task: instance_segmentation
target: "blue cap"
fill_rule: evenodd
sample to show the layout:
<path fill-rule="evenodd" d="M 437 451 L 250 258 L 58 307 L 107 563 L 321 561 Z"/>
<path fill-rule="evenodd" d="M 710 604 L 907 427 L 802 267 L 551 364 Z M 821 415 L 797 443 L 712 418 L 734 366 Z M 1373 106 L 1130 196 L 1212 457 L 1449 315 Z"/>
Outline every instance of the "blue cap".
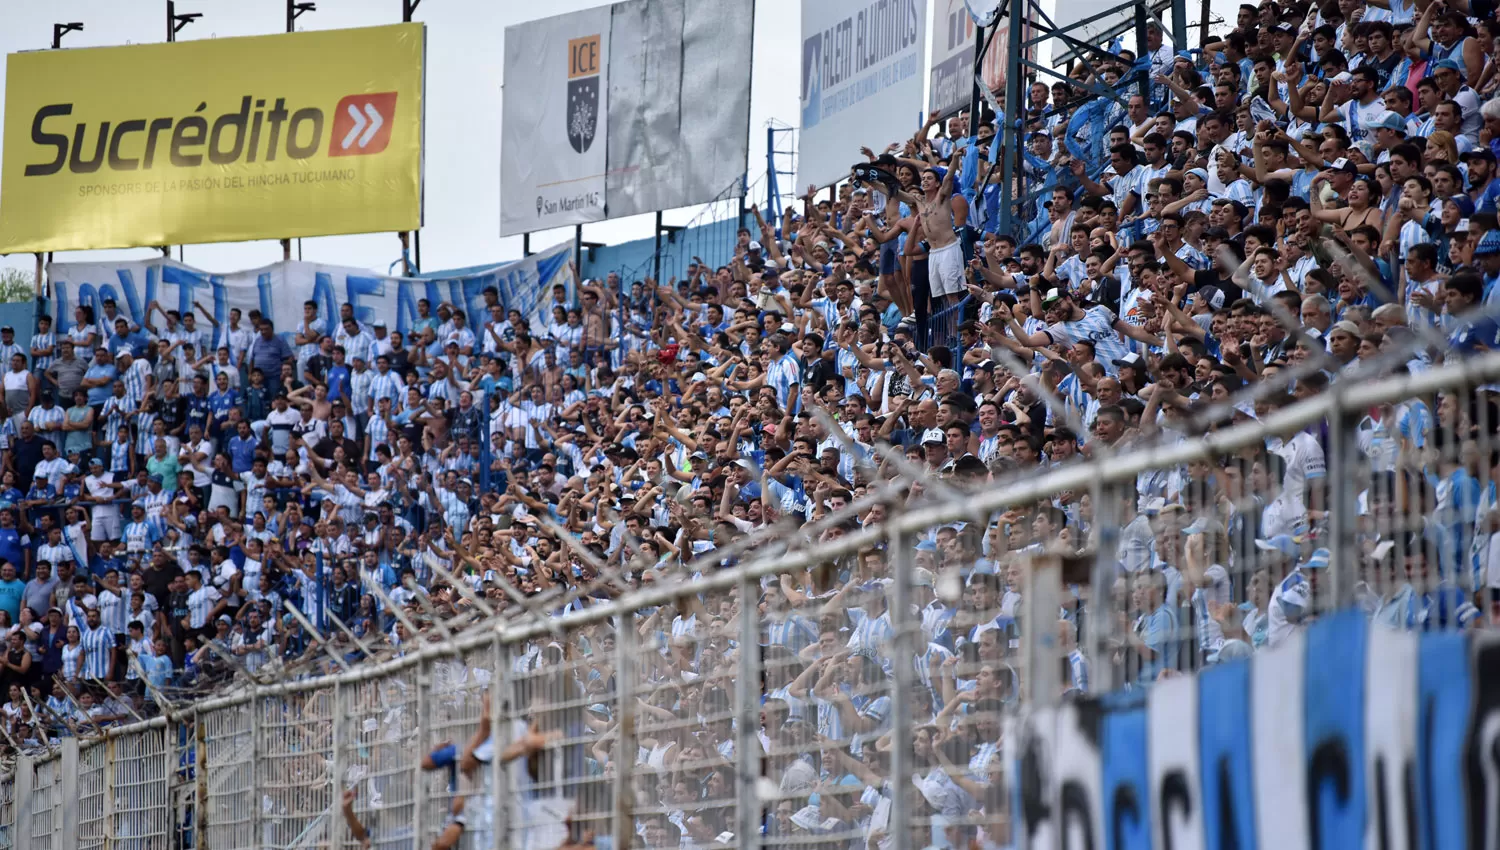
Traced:
<path fill-rule="evenodd" d="M 1473 252 L 1474 257 L 1488 256 L 1500 254 L 1500 231 L 1492 230 L 1485 233 L 1476 246 Z"/>
<path fill-rule="evenodd" d="M 160 474 L 153 474 L 149 476 L 149 480 L 159 484 L 164 483 L 164 477 Z"/>
<path fill-rule="evenodd" d="M 935 542 L 928 540 L 923 540 L 916 544 L 916 551 L 931 552 L 938 551 Z"/>
<path fill-rule="evenodd" d="M 1302 569 L 1323 569 L 1328 567 L 1331 559 L 1331 554 L 1329 550 L 1325 548 L 1320 548 L 1313 551 L 1304 562 L 1300 565 Z"/>
<path fill-rule="evenodd" d="M 1192 168 L 1185 173 L 1197 176 L 1206 183 L 1208 182 L 1209 178 L 1208 172 L 1202 168 Z"/>
<path fill-rule="evenodd" d="M 1371 121 L 1368 126 L 1372 130 L 1379 129 L 1383 129 L 1400 132 L 1404 135 L 1406 131 L 1405 120 L 1396 112 L 1386 111 L 1377 118 Z"/>
<path fill-rule="evenodd" d="M 1459 73 L 1463 73 L 1464 69 L 1456 60 L 1450 58 L 1446 58 L 1436 62 L 1432 68 L 1433 72 L 1444 69 L 1454 71 Z"/>
<path fill-rule="evenodd" d="M 1458 207 L 1461 217 L 1466 218 L 1470 216 L 1474 213 L 1474 207 L 1473 200 L 1466 194 L 1459 193 L 1447 197 L 1445 200 L 1453 203 Z"/>

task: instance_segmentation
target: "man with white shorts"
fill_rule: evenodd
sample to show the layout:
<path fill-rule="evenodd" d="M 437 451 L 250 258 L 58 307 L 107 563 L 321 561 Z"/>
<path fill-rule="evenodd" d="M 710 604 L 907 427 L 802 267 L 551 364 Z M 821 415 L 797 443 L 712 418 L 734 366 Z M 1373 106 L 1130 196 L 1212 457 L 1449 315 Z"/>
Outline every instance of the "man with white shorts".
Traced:
<path fill-rule="evenodd" d="M 91 541 L 117 540 L 121 539 L 122 527 L 120 507 L 114 502 L 117 497 L 116 486 L 113 482 L 113 473 L 105 471 L 102 459 L 96 457 L 90 460 L 84 483 L 89 501 L 94 502 L 90 535 Z"/>
<path fill-rule="evenodd" d="M 939 297 L 945 300 L 944 307 L 956 303 L 964 291 L 964 258 L 961 243 L 955 230 L 951 200 L 953 193 L 956 172 L 962 159 L 962 153 L 956 149 L 945 170 L 937 167 L 925 169 L 919 177 L 923 195 L 919 197 L 903 191 L 897 193 L 897 197 L 915 209 L 922 236 L 928 251 L 928 273 L 931 292 L 935 302 Z"/>

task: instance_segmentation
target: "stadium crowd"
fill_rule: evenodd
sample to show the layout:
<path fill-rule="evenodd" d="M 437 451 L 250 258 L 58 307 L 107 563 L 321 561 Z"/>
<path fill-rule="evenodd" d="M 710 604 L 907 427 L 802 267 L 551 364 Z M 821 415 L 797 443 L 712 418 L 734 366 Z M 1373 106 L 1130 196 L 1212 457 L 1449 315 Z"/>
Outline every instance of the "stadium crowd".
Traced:
<path fill-rule="evenodd" d="M 726 265 L 692 264 L 684 281 L 602 279 L 559 288 L 537 316 L 507 310 L 490 289 L 478 314 L 425 302 L 408 332 L 307 308 L 295 329 L 234 312 L 224 326 L 154 305 L 138 325 L 110 302 L 79 307 L 65 335 L 43 323 L 26 352 L 4 331 L 3 489 L 0 493 L 0 619 L 5 728 L 13 744 L 130 720 L 234 676 L 299 675 L 402 651 L 500 611 L 566 612 L 618 596 L 625 588 L 736 564 L 745 542 L 832 540 L 946 488 L 963 489 L 1255 420 L 1342 383 L 1416 370 L 1500 347 L 1499 86 L 1492 0 L 1242 5 L 1233 30 L 1196 50 L 1172 49 L 1152 26 L 1145 57 L 1117 47 L 1052 86 L 1037 81 L 1013 107 L 1025 137 L 1017 227 L 1001 233 L 998 116 L 930 121 L 906 143 L 866 155 L 856 179 L 742 232 Z M 564 735 L 570 757 L 542 769 L 527 750 L 533 780 L 609 776 L 615 758 L 635 758 L 649 848 L 733 843 L 733 691 L 741 616 L 760 621 L 766 773 L 785 795 L 764 824 L 768 838 L 807 838 L 851 831 L 875 848 L 885 836 L 894 665 L 915 664 L 916 784 L 936 825 L 916 846 L 965 846 L 1004 820 L 998 713 L 1018 692 L 1014 668 L 1028 554 L 1092 552 L 1098 540 L 1090 494 L 1069 492 L 918 539 L 910 555 L 922 635 L 917 659 L 892 654 L 891 553 L 878 549 L 762 581 L 759 598 L 692 592 L 635 620 L 644 655 L 639 755 L 612 751 L 613 631 L 606 625 L 538 641 L 515 660 L 544 734 Z M 1327 423 L 1225 457 L 1145 474 L 1118 507 L 1120 595 L 1106 658 L 1083 657 L 1087 592 L 1058 614 L 1070 690 L 1088 691 L 1091 661 L 1138 685 L 1280 644 L 1313 615 L 1330 554 L 1328 488 L 1361 488 L 1358 602 L 1381 624 L 1404 629 L 1486 627 L 1500 595 L 1500 454 L 1493 397 L 1481 388 L 1370 410 L 1355 431 L 1367 467 L 1355 482 L 1327 481 Z M 439 761 L 472 767 L 495 753 L 483 734 Z"/>

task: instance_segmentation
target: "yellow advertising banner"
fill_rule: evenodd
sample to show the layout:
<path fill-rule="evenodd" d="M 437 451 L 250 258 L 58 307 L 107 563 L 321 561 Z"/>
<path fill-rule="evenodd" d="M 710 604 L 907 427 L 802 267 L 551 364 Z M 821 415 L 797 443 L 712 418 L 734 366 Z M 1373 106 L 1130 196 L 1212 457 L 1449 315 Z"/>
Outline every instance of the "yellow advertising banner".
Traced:
<path fill-rule="evenodd" d="M 0 253 L 170 245 L 416 229 L 420 227 L 425 37 L 421 23 L 366 28 L 120 47 L 16 53 L 7 58 L 3 165 L 0 169 Z"/>

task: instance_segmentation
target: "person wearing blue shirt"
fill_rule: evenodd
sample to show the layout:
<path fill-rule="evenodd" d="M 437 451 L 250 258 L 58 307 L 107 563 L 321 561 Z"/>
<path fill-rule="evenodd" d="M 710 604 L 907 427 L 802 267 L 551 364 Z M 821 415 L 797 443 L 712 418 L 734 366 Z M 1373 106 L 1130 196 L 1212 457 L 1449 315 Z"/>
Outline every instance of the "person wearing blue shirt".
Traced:
<path fill-rule="evenodd" d="M 21 541 L 20 532 L 16 525 L 16 514 L 13 509 L 7 508 L 0 511 L 0 563 L 8 562 L 16 565 L 18 570 L 24 570 L 26 565 L 25 554 Z M 20 495 L 18 491 L 16 501 L 19 501 Z"/>
<path fill-rule="evenodd" d="M 113 383 L 118 373 L 108 349 L 100 345 L 95 352 L 95 359 L 86 370 L 79 387 L 87 391 L 88 404 L 97 409 L 101 407 L 111 395 Z"/>
<path fill-rule="evenodd" d="M 336 345 L 333 350 L 333 363 L 329 368 L 325 377 L 327 386 L 327 397 L 330 402 L 342 399 L 348 400 L 349 396 L 351 370 L 347 364 L 347 352 L 343 347 Z"/>
<path fill-rule="evenodd" d="M 1495 319 L 1488 316 L 1474 316 L 1484 296 L 1484 284 L 1479 275 L 1465 271 L 1450 278 L 1444 288 L 1447 312 L 1452 321 L 1448 341 L 1454 352 L 1466 356 L 1491 350 L 1500 350 L 1500 326 Z M 1476 250 L 1476 260 L 1479 250 L 1485 245 L 1483 240 Z M 1497 234 L 1489 233 L 1486 238 Z"/>
<path fill-rule="evenodd" d="M 1177 668 L 1178 640 L 1178 617 L 1174 605 L 1165 599 L 1165 578 L 1162 573 L 1153 571 L 1147 574 L 1137 587 L 1138 609 L 1145 613 L 1136 628 L 1128 631 L 1126 637 L 1131 647 L 1143 659 L 1138 681 L 1142 686 L 1148 686 L 1154 682 L 1162 671 Z"/>
<path fill-rule="evenodd" d="M 0 609 L 8 613 L 11 621 L 15 623 L 19 621 L 22 598 L 26 584 L 18 578 L 18 568 L 15 562 L 7 561 L 0 565 Z"/>
<path fill-rule="evenodd" d="M 227 373 L 221 372 L 216 375 L 216 388 L 208 397 L 207 401 L 210 414 L 210 422 L 207 431 L 209 437 L 217 442 L 224 438 L 231 411 L 242 405 L 241 393 L 230 387 Z"/>
<path fill-rule="evenodd" d="M 227 440 L 227 451 L 230 457 L 232 469 L 238 475 L 250 471 L 259 442 L 255 437 L 249 423 L 242 419 L 237 423 L 237 432 Z"/>

